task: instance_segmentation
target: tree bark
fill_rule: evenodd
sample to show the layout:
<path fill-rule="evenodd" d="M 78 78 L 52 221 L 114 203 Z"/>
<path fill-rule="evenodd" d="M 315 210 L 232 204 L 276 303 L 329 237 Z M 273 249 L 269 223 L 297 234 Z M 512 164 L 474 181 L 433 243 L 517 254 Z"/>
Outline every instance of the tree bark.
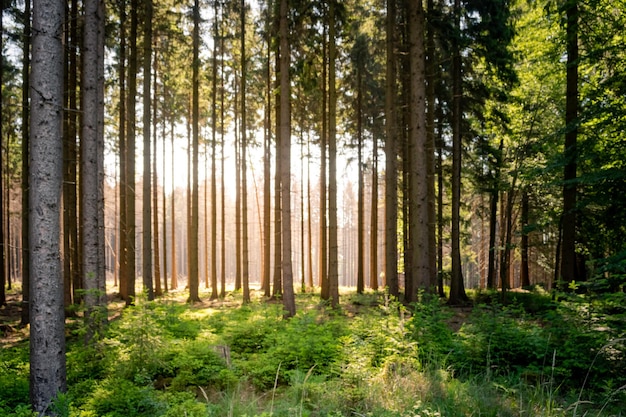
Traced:
<path fill-rule="evenodd" d="M 291 166 L 290 162 L 291 146 L 291 131 L 290 77 L 289 73 L 290 61 L 288 8 L 289 8 L 288 0 L 280 0 L 279 40 L 280 44 L 280 130 L 281 142 L 280 146 L 281 152 L 281 202 L 282 254 L 283 301 L 286 317 L 291 317 L 295 315 L 296 310 L 293 284 L 291 232 Z"/>
<path fill-rule="evenodd" d="M 247 77 L 246 70 L 246 56 L 245 37 L 246 33 L 245 28 L 246 23 L 245 14 L 246 7 L 245 0 L 241 0 L 241 36 L 240 40 L 241 44 L 241 124 L 241 188 L 242 204 L 241 208 L 242 222 L 242 274 L 243 296 L 243 303 L 250 303 L 249 274 L 249 257 L 248 234 L 248 219 L 247 184 L 247 148 L 246 97 L 246 81 Z"/>
<path fill-rule="evenodd" d="M 386 131 L 385 152 L 386 156 L 385 167 L 385 279 L 390 295 L 398 297 L 399 293 L 398 282 L 398 235 L 397 230 L 398 224 L 397 157 L 398 153 L 397 144 L 397 133 L 396 104 L 397 96 L 396 73 L 396 56 L 395 52 L 396 44 L 396 0 L 387 0 L 386 37 L 386 93 L 385 104 L 386 122 L 385 127 Z"/>
<path fill-rule="evenodd" d="M 32 63 L 30 93 L 31 105 L 31 149 L 29 198 L 31 203 L 30 212 L 30 253 L 31 288 L 30 335 L 30 381 L 31 403 L 36 412 L 53 414 L 51 404 L 59 394 L 66 391 L 66 377 L 63 287 L 60 254 L 60 219 L 62 179 L 63 63 L 62 29 L 65 18 L 64 3 L 59 1 L 50 2 L 35 0 L 33 4 L 33 14 Z"/>
<path fill-rule="evenodd" d="M 152 66 L 152 21 L 153 7 L 152 0 L 143 0 L 145 9 L 144 22 L 143 47 L 143 161 L 142 199 L 143 201 L 142 208 L 142 270 L 143 286 L 148 300 L 154 300 L 153 275 L 152 225 L 152 200 L 151 196 L 152 186 L 151 159 L 151 119 L 152 115 L 151 102 L 151 82 L 152 76 L 151 72 Z"/>

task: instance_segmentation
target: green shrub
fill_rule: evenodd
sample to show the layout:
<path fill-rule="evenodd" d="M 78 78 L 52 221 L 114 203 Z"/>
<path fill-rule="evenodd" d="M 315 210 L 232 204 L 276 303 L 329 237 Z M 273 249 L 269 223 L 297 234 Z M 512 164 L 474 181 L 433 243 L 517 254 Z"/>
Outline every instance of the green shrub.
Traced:
<path fill-rule="evenodd" d="M 166 410 L 166 404 L 159 400 L 155 390 L 148 386 L 138 386 L 125 379 L 115 378 L 106 379 L 96 386 L 94 391 L 84 405 L 83 411 L 87 412 L 99 417 L 151 417 L 163 415 Z"/>

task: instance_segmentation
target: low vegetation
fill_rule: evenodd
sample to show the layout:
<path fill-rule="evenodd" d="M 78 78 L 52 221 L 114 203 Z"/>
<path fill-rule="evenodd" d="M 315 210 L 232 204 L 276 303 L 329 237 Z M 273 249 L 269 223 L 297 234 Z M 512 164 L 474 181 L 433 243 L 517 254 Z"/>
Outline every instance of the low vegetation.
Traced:
<path fill-rule="evenodd" d="M 340 310 L 333 310 L 311 294 L 298 294 L 298 315 L 285 321 L 281 303 L 258 299 L 241 307 L 241 296 L 236 293 L 219 302 L 206 302 L 191 306 L 171 297 L 153 302 L 138 300 L 135 306 L 121 310 L 111 322 L 106 335 L 92 346 L 84 347 L 80 320 L 68 322 L 68 392 L 55 401 L 58 415 L 82 417 L 187 416 L 371 416 L 392 417 L 451 416 L 623 416 L 626 402 L 626 293 L 591 299 L 569 293 L 555 303 L 549 294 L 539 291 L 509 294 L 506 305 L 500 304 L 499 294 L 473 293 L 474 307 L 448 308 L 439 299 L 423 295 L 419 304 L 406 307 L 382 293 L 344 294 Z M 0 416 L 31 416 L 28 394 L 28 342 L 24 340 L 5 345 L 0 355 Z"/>

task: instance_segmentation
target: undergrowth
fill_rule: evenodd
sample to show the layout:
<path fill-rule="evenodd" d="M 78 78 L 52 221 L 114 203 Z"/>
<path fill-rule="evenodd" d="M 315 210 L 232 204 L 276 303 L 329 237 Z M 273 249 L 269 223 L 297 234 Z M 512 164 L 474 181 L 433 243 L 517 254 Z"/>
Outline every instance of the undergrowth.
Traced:
<path fill-rule="evenodd" d="M 498 304 L 499 297 L 483 292 L 474 295 L 476 306 L 468 312 L 446 307 L 438 298 L 423 295 L 420 303 L 408 307 L 381 293 L 346 296 L 340 310 L 331 310 L 311 294 L 298 294 L 298 315 L 288 320 L 283 319 L 282 305 L 258 299 L 244 306 L 219 304 L 189 306 L 169 299 L 151 302 L 140 300 L 110 323 L 106 336 L 89 348 L 84 347 L 79 336 L 70 337 L 67 357 L 69 390 L 59 401 L 59 414 L 73 417 L 196 416 L 370 416 L 393 417 L 439 416 L 623 416 L 626 402 L 625 336 L 623 322 L 613 319 L 625 298 L 591 299 L 573 295 L 554 303 L 545 292 L 510 294 L 507 305 Z M 28 405 L 28 352 L 26 343 L 2 350 L 0 357 L 0 416 L 33 416 Z M 451 325 L 461 316 L 460 328 Z"/>

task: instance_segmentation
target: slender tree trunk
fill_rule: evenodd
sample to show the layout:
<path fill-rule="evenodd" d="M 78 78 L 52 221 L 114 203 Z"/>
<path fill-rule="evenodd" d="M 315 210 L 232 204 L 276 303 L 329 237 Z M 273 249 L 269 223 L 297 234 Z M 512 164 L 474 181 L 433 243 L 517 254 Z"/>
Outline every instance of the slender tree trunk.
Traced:
<path fill-rule="evenodd" d="M 225 130 L 224 126 L 225 118 L 225 105 L 224 69 L 223 62 L 221 67 L 220 88 L 220 127 L 221 149 L 221 221 L 221 275 L 220 298 L 224 299 L 226 292 L 225 288 L 226 284 L 226 236 L 225 229 L 226 225 L 225 218 L 225 162 Z M 222 28 L 222 33 L 220 37 L 220 50 L 223 59 L 224 43 L 225 36 Z"/>
<path fill-rule="evenodd" d="M 162 239 L 163 253 L 163 288 L 164 292 L 168 292 L 167 273 L 168 270 L 167 253 L 168 248 L 167 243 L 167 216 L 166 211 L 167 207 L 166 200 L 167 200 L 165 187 L 166 169 L 166 144 L 167 140 L 166 133 L 166 129 L 165 112 L 163 112 L 162 129 L 162 160 L 163 184 L 162 200 L 163 212 L 163 220 L 162 225 L 163 235 Z M 165 83 L 163 90 L 164 96 L 167 96 Z M 173 193 L 173 176 L 172 179 L 172 195 Z M 173 235 L 173 227 L 172 229 L 172 237 Z"/>
<path fill-rule="evenodd" d="M 321 290 L 321 298 L 327 301 L 330 297 L 328 275 L 328 225 L 327 218 L 328 214 L 327 207 L 327 173 L 328 121 L 327 104 L 328 100 L 327 91 L 328 74 L 327 59 L 327 30 L 324 23 L 323 34 L 322 73 L 322 107 L 321 111 L 322 125 L 322 130 L 320 136 L 320 184 L 319 188 L 320 196 L 320 232 L 319 236 L 320 240 L 319 249 L 319 279 Z"/>
<path fill-rule="evenodd" d="M 282 133 L 281 124 L 281 108 L 282 102 L 281 98 L 280 59 L 280 43 L 277 42 L 277 50 L 275 54 L 275 64 L 276 72 L 275 91 L 278 91 L 277 96 L 275 109 L 276 139 L 276 156 L 274 205 L 275 230 L 274 235 L 274 271 L 273 280 L 272 297 L 283 294 L 283 286 L 282 257 L 283 253 L 282 248 L 282 235 L 283 231 L 282 222 L 282 212 L 281 205 L 282 201 L 281 192 L 282 153 L 281 148 Z M 275 23 L 277 32 L 279 31 L 280 21 L 280 13 Z"/>
<path fill-rule="evenodd" d="M 311 194 L 310 167 L 311 163 L 310 140 L 308 140 L 307 143 L 307 210 L 307 216 L 308 246 L 307 244 L 308 252 L 308 284 L 309 288 L 313 291 L 314 287 L 313 268 L 313 260 L 312 237 L 312 221 Z"/>
<path fill-rule="evenodd" d="M 528 190 L 524 189 L 522 192 L 521 201 L 521 248 L 520 246 L 521 256 L 520 281 L 523 288 L 527 288 L 531 285 L 530 281 L 529 266 L 529 237 L 527 229 L 529 225 L 529 197 Z"/>
<path fill-rule="evenodd" d="M 193 37 L 192 94 L 192 165 L 193 169 L 192 174 L 191 205 L 191 226 L 189 229 L 189 258 L 190 262 L 188 279 L 189 293 L 189 297 L 188 301 L 192 303 L 200 301 L 199 294 L 199 265 L 198 256 L 199 252 L 198 243 L 199 209 L 198 187 L 199 179 L 199 87 L 199 70 L 200 64 L 199 59 L 200 27 L 200 9 L 199 0 L 194 0 L 193 16 L 194 20 Z"/>
<path fill-rule="evenodd" d="M 560 289 L 567 289 L 570 282 L 578 279 L 579 275 L 576 265 L 576 232 L 577 216 L 576 211 L 577 189 L 576 183 L 577 169 L 578 99 L 578 62 L 579 58 L 578 35 L 578 21 L 579 17 L 578 0 L 567 0 L 564 5 L 566 16 L 566 43 L 567 53 L 566 76 L 566 106 L 565 113 L 566 130 L 564 148 L 564 155 L 565 163 L 563 179 L 563 207 L 562 222 L 563 228 L 560 270 Z"/>
<path fill-rule="evenodd" d="M 65 333 L 63 287 L 60 253 L 60 219 L 62 182 L 63 178 L 62 170 L 63 72 L 63 52 L 62 33 L 65 16 L 64 2 L 43 2 L 35 0 L 33 6 L 32 68 L 30 89 L 31 111 L 31 152 L 29 197 L 31 202 L 30 219 L 30 269 L 31 273 L 30 336 L 30 391 L 32 408 L 38 413 L 49 413 L 50 405 L 58 395 L 66 391 Z"/>
<path fill-rule="evenodd" d="M 272 7 L 271 1 L 267 4 L 267 16 L 265 24 L 265 28 L 267 35 L 267 53 L 265 66 L 266 90 L 266 102 L 264 110 L 264 154 L 263 161 L 264 165 L 263 220 L 263 266 L 262 277 L 264 295 L 269 298 L 271 294 L 270 282 L 271 266 L 271 107 L 272 103 L 271 70 L 271 37 L 270 30 L 271 24 L 270 19 Z"/>
<path fill-rule="evenodd" d="M 211 264 L 210 268 L 211 290 L 210 300 L 214 300 L 218 298 L 217 283 L 217 204 L 216 169 L 216 153 L 217 131 L 217 88 L 218 62 L 217 47 L 213 47 L 213 54 L 212 83 L 212 102 L 211 106 L 212 116 L 211 135 L 212 133 L 211 148 L 211 241 L 210 254 Z M 219 45 L 218 18 L 218 2 L 214 2 L 214 13 L 215 17 L 214 26 L 214 45 Z"/>
<path fill-rule="evenodd" d="M 374 134 L 373 141 L 373 154 L 372 177 L 371 213 L 370 232 L 370 288 L 376 292 L 378 289 L 378 252 L 377 248 L 378 244 L 378 147 L 376 134 Z"/>
<path fill-rule="evenodd" d="M 452 87 L 453 91 L 452 116 L 452 134 L 453 138 L 452 161 L 452 216 L 451 246 L 452 270 L 449 302 L 452 304 L 459 304 L 464 302 L 468 299 L 465 293 L 461 264 L 460 247 L 460 209 L 461 187 L 461 169 L 462 135 L 461 131 L 462 111 L 462 72 L 460 47 L 457 40 L 453 41 L 452 74 Z M 458 31 L 462 30 L 460 24 L 461 7 L 460 0 L 454 0 L 454 6 L 455 24 Z"/>
<path fill-rule="evenodd" d="M 173 115 L 170 124 L 171 154 L 171 178 L 172 184 L 170 208 L 171 226 L 171 272 L 170 287 L 172 290 L 177 289 L 178 285 L 177 256 L 176 231 L 176 209 L 175 211 L 176 202 L 175 198 L 176 192 L 176 187 L 174 183 L 175 175 L 175 146 L 174 142 L 175 134 L 175 123 Z"/>
<path fill-rule="evenodd" d="M 123 300 L 128 300 L 129 260 L 128 233 L 127 210 L 126 198 L 128 194 L 127 188 L 129 187 L 126 167 L 127 163 L 128 145 L 126 139 L 126 43 L 126 0 L 119 0 L 120 22 L 120 31 L 119 64 L 118 68 L 120 97 L 119 102 L 119 124 L 118 128 L 119 138 L 119 159 L 120 173 L 119 204 L 120 208 L 119 223 L 120 243 L 119 248 L 120 256 L 119 279 L 119 289 L 120 295 Z"/>
<path fill-rule="evenodd" d="M 426 115 L 426 143 L 425 148 L 427 163 L 428 211 L 428 231 L 429 263 L 430 277 L 428 285 L 430 291 L 434 291 L 438 283 L 436 241 L 436 223 L 435 164 L 435 85 L 438 75 L 435 64 L 435 51 L 434 28 L 432 26 L 427 27 L 425 75 L 426 79 L 426 102 L 427 106 Z M 428 14 L 433 15 L 435 11 L 434 0 L 427 0 Z"/>
<path fill-rule="evenodd" d="M 329 262 L 328 271 L 329 293 L 332 307 L 335 308 L 339 305 L 339 270 L 338 247 L 337 172 L 337 165 L 336 112 L 336 106 L 337 98 L 335 80 L 336 53 L 335 0 L 330 0 L 329 9 L 329 96 L 328 110 L 329 118 L 328 124 L 329 130 L 329 188 L 328 193 L 329 207 Z"/>
<path fill-rule="evenodd" d="M 0 158 L 0 307 L 6 305 L 6 293 L 5 289 L 6 281 L 5 248 L 4 225 L 4 186 L 3 182 L 4 164 L 4 154 Z M 4 69 L 3 60 L 0 60 L 0 116 L 3 114 L 3 97 L 2 93 L 3 85 L 3 77 Z M 4 12 L 4 5 L 3 1 L 0 5 L 0 51 L 3 51 L 3 42 L 2 35 L 4 34 L 2 21 Z M 4 152 L 3 138 L 2 119 L 0 118 L 0 147 Z"/>
<path fill-rule="evenodd" d="M 161 258 L 160 249 L 159 226 L 159 192 L 157 168 L 157 138 L 158 120 L 157 116 L 158 96 L 158 84 L 157 80 L 158 68 L 158 60 L 155 55 L 153 62 L 153 76 L 155 81 L 154 85 L 152 101 L 152 112 L 154 116 L 152 118 L 153 149 L 152 156 L 152 193 L 153 215 L 153 221 L 152 225 L 153 229 L 154 265 L 154 275 L 155 289 L 154 293 L 157 297 L 163 294 L 161 283 Z M 154 50 L 156 50 L 156 39 L 153 39 L 154 45 Z M 162 232 L 165 233 L 165 227 Z"/>
<path fill-rule="evenodd" d="M 488 273 L 487 271 L 487 286 L 490 290 L 496 288 L 496 257 L 497 253 L 496 242 L 497 216 L 497 205 L 500 194 L 501 168 L 504 143 L 503 137 L 501 138 L 496 159 L 495 175 L 494 182 L 491 192 L 490 197 L 489 240 Z"/>
<path fill-rule="evenodd" d="M 362 156 L 363 149 L 362 114 L 362 76 L 364 62 L 365 56 L 357 62 L 357 95 L 356 99 L 357 135 L 357 170 L 358 174 L 357 219 L 357 290 L 357 294 L 362 294 L 364 290 L 364 244 L 365 227 L 364 216 L 364 172 Z"/>
<path fill-rule="evenodd" d="M 437 267 L 438 275 L 438 294 L 441 298 L 445 298 L 443 261 L 443 231 L 444 227 L 443 210 L 443 197 L 444 193 L 443 170 L 443 148 L 444 144 L 443 133 L 443 112 L 439 106 L 438 110 L 437 149 L 437 179 L 438 183 L 437 204 L 437 259 L 438 263 Z"/>
<path fill-rule="evenodd" d="M 293 281 L 291 246 L 291 167 L 290 159 L 291 149 L 291 128 L 290 77 L 289 72 L 290 62 L 288 6 L 288 0 L 280 0 L 279 40 L 280 44 L 280 132 L 281 142 L 280 146 L 281 152 L 281 199 L 282 255 L 283 301 L 286 317 L 293 317 L 296 311 Z"/>
<path fill-rule="evenodd" d="M 143 163 L 142 198 L 143 202 L 142 209 L 142 226 L 143 230 L 142 239 L 142 267 L 143 287 L 149 301 L 154 299 L 153 276 L 152 224 L 152 203 L 151 192 L 152 188 L 151 157 L 151 119 L 152 115 L 151 100 L 152 39 L 152 21 L 153 7 L 152 0 L 143 0 L 145 8 L 144 12 L 143 57 Z"/>
<path fill-rule="evenodd" d="M 21 324 L 24 326 L 30 322 L 30 310 L 29 306 L 30 294 L 30 241 L 28 231 L 30 227 L 29 216 L 29 210 L 30 206 L 29 197 L 29 186 L 30 182 L 29 178 L 30 168 L 30 107 L 29 102 L 30 80 L 30 55 L 31 33 L 31 0 L 24 1 L 24 12 L 23 17 L 24 33 L 22 67 L 22 140 L 21 148 L 22 154 L 21 168 L 23 169 L 21 174 L 22 204 L 21 222 L 22 226 L 21 241 L 22 251 L 21 250 L 22 261 L 22 299 Z"/>
<path fill-rule="evenodd" d="M 135 190 L 136 184 L 135 180 L 136 124 L 137 71 L 138 55 L 137 45 L 138 13 L 138 4 L 137 0 L 131 0 L 131 20 L 129 54 L 128 105 L 127 133 L 126 137 L 127 143 L 126 156 L 126 176 L 127 180 L 126 193 L 126 219 L 127 223 L 126 244 L 128 256 L 127 259 L 128 265 L 127 294 L 126 305 L 134 304 L 135 292 L 136 266 L 136 241 L 135 237 L 136 229 L 135 209 L 136 205 L 135 198 L 136 195 Z"/>
<path fill-rule="evenodd" d="M 241 92 L 241 177 L 242 175 L 241 190 L 242 204 L 241 209 L 242 213 L 242 274 L 243 296 L 243 303 L 250 303 L 249 274 L 249 258 L 248 235 L 248 219 L 247 184 L 247 139 L 246 106 L 247 102 L 246 97 L 246 82 L 247 78 L 246 69 L 246 56 L 245 37 L 246 33 L 245 28 L 246 23 L 245 14 L 246 7 L 245 0 L 241 0 Z"/>
<path fill-rule="evenodd" d="M 386 85 L 385 112 L 386 121 L 385 125 L 386 133 L 385 152 L 386 156 L 385 169 L 385 279 L 390 295 L 398 297 L 399 293 L 398 282 L 398 235 L 397 230 L 398 224 L 397 157 L 398 153 L 397 140 L 396 101 L 397 97 L 396 74 L 396 57 L 395 53 L 396 41 L 396 0 L 387 0 L 386 36 Z"/>

